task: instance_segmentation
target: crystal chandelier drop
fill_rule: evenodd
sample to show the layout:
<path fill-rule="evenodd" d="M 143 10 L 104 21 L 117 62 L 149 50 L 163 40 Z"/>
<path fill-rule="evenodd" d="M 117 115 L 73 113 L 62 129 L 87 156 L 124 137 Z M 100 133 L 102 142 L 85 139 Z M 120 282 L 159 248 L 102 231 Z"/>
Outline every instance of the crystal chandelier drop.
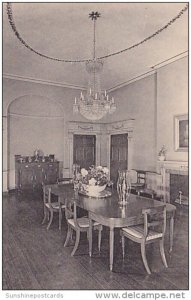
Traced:
<path fill-rule="evenodd" d="M 73 113 L 79 113 L 87 119 L 94 121 L 99 120 L 104 117 L 107 113 L 112 114 L 116 109 L 114 98 L 109 99 L 109 95 L 107 95 L 106 91 L 102 94 L 101 88 L 100 77 L 103 67 L 103 61 L 96 59 L 95 49 L 96 49 L 95 35 L 95 31 L 96 21 L 99 16 L 100 18 L 100 13 L 96 12 L 93 12 L 88 15 L 94 22 L 94 29 L 93 52 L 93 59 L 87 62 L 86 63 L 86 70 L 89 75 L 88 86 L 86 94 L 81 93 L 79 98 L 75 98 L 75 102 L 73 105 Z"/>

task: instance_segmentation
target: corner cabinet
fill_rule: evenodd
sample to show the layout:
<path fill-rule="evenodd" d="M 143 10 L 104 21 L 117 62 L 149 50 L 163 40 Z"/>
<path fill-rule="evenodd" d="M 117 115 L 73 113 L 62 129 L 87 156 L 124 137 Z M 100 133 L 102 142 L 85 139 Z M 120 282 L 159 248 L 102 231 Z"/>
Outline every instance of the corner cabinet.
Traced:
<path fill-rule="evenodd" d="M 56 183 L 56 182 L 59 177 L 59 163 L 58 161 L 50 162 L 33 162 L 29 163 L 19 162 L 15 161 L 15 169 L 16 189 L 21 190 L 19 191 L 30 189 L 34 190 L 38 190 L 41 189 L 43 184 L 51 184 Z"/>

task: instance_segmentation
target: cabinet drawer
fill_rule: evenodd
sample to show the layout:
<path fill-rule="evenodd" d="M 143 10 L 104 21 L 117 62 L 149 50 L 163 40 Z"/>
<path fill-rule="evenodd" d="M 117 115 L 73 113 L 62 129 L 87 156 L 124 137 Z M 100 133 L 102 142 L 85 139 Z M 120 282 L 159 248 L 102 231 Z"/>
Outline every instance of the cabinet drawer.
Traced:
<path fill-rule="evenodd" d="M 59 171 L 59 162 L 46 162 L 18 163 L 16 162 L 15 166 L 16 168 L 15 173 L 16 177 L 16 187 L 21 190 L 24 189 L 40 189 L 42 188 L 42 184 L 56 183 L 58 177 Z"/>
<path fill-rule="evenodd" d="M 47 163 L 47 167 L 50 168 L 57 168 L 58 167 L 58 163 L 57 162 L 53 162 L 51 163 Z"/>

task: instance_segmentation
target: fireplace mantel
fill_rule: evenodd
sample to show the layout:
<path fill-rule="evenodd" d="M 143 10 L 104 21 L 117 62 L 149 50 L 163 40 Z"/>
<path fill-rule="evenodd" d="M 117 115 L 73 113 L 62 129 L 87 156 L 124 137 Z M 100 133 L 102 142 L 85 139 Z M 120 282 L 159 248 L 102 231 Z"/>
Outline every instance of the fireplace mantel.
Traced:
<path fill-rule="evenodd" d="M 159 161 L 157 162 L 157 166 L 158 172 L 162 175 L 162 179 L 163 193 L 164 201 L 169 202 L 170 202 L 170 174 L 175 174 L 188 176 L 188 162 L 186 161 L 174 161 L 168 160 L 170 161 Z"/>
<path fill-rule="evenodd" d="M 166 161 L 158 161 L 158 170 L 160 173 L 161 169 L 177 170 L 182 171 L 180 170 L 184 171 L 187 171 L 188 173 L 188 162 L 186 161 L 180 161 L 168 160 L 170 161 L 164 160 Z"/>

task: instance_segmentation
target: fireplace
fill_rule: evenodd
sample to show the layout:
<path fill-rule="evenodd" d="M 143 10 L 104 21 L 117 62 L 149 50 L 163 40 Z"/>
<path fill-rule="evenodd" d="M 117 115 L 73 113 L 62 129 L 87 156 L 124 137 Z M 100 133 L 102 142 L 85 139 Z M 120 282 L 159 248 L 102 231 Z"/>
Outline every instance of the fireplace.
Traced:
<path fill-rule="evenodd" d="M 174 174 L 170 174 L 170 201 L 173 205 L 174 201 L 176 203 L 185 203 L 188 198 L 188 175 Z"/>
<path fill-rule="evenodd" d="M 186 199 L 188 203 L 188 164 L 187 162 L 177 161 L 164 161 L 162 162 L 158 162 L 158 171 L 161 173 L 162 177 L 162 183 L 163 197 L 165 202 L 169 202 L 173 204 L 176 203 L 183 203 Z"/>

